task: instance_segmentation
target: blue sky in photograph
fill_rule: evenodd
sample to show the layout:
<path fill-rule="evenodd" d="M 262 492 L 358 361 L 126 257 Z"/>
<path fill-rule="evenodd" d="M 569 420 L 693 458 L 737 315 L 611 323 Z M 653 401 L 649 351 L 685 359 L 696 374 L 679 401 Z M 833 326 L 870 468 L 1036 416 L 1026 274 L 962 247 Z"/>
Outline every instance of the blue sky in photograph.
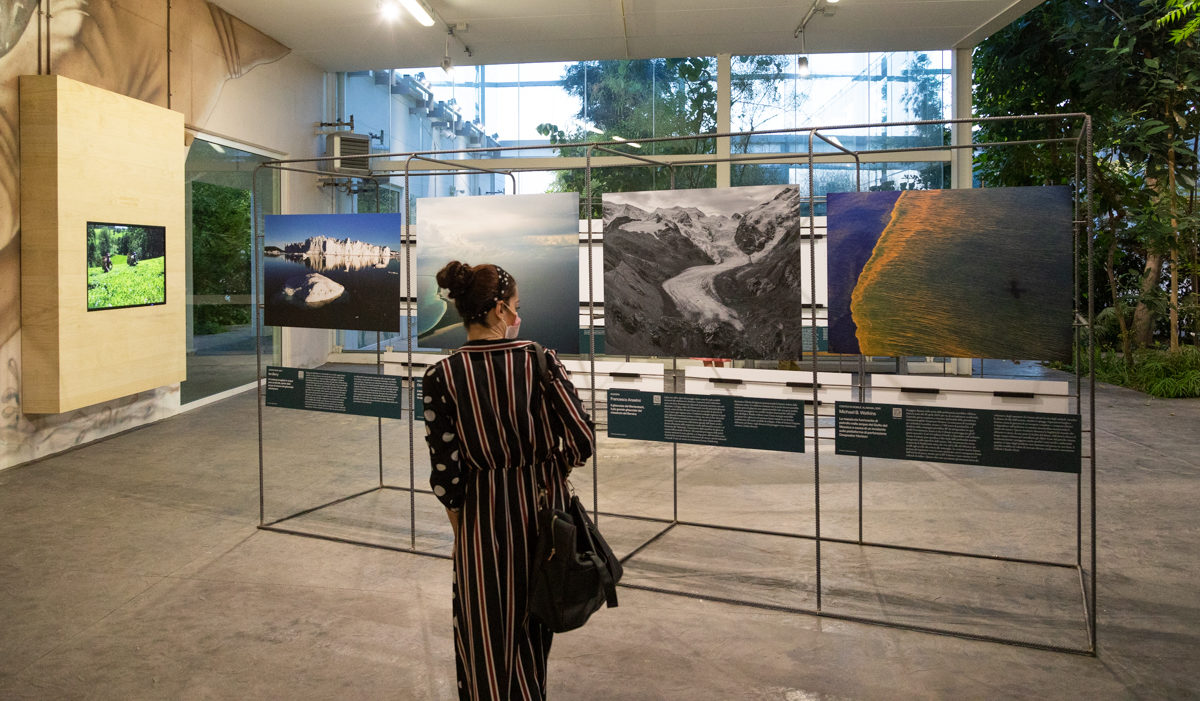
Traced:
<path fill-rule="evenodd" d="M 361 241 L 378 246 L 387 246 L 394 250 L 400 249 L 403 233 L 402 213 L 362 214 L 269 215 L 265 217 L 264 241 L 266 246 L 275 246 L 281 248 L 290 243 L 300 243 L 308 238 L 323 235 L 328 237 Z"/>

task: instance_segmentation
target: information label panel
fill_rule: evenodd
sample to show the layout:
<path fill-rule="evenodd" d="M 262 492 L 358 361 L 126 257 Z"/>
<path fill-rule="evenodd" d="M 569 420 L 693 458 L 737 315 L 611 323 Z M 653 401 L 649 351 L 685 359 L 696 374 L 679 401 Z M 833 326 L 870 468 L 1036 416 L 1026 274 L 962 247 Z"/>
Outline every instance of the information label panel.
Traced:
<path fill-rule="evenodd" d="M 608 433 L 609 437 L 664 442 L 671 442 L 792 452 L 804 452 L 804 405 L 803 401 L 649 392 L 613 389 L 608 391 Z"/>
<path fill-rule="evenodd" d="M 265 406 L 398 419 L 402 417 L 401 377 L 393 376 L 269 366 L 266 372 Z"/>
<path fill-rule="evenodd" d="M 1080 470 L 1081 448 L 1081 424 L 1079 415 L 866 403 L 836 402 L 836 453 L 842 455 L 978 465 L 1075 473 Z"/>

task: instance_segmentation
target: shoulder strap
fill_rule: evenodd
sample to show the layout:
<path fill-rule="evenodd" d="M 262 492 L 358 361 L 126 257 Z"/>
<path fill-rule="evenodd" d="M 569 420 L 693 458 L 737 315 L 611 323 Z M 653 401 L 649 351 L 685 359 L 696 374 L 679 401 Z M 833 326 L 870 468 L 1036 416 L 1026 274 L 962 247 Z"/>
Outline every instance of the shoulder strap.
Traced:
<path fill-rule="evenodd" d="M 538 376 L 539 381 L 543 386 L 543 388 L 549 388 L 552 381 L 545 355 L 545 349 L 541 344 L 535 341 L 532 345 L 537 366 Z"/>

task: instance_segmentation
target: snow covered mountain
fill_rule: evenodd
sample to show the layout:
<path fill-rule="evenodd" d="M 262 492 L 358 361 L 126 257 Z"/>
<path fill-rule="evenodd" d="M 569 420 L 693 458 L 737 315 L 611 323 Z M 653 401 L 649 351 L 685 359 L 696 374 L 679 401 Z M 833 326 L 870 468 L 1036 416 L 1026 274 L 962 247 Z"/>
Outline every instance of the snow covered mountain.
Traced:
<path fill-rule="evenodd" d="M 347 256 L 388 257 L 393 254 L 389 246 L 378 246 L 365 242 L 347 238 L 341 239 L 319 235 L 314 237 L 309 237 L 303 242 L 287 244 L 282 251 L 287 254 L 299 254 L 304 255 L 316 253 L 328 256 Z"/>

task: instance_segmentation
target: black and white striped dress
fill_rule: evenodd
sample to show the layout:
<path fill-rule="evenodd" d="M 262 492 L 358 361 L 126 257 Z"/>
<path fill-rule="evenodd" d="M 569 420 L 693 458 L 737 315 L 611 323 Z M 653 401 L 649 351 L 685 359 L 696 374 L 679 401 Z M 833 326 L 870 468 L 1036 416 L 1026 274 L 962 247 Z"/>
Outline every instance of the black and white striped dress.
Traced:
<path fill-rule="evenodd" d="M 454 546 L 454 581 L 453 620 L 460 699 L 545 699 L 546 665 L 553 634 L 534 617 L 526 617 L 528 587 L 537 539 L 537 472 L 557 509 L 566 507 L 568 465 L 580 465 L 593 453 L 593 425 L 555 353 L 547 352 L 553 383 L 543 411 L 532 342 L 500 340 L 471 342 L 427 370 L 422 388 L 428 442 L 431 454 L 431 484 L 436 496 L 450 509 L 461 509 L 459 533 Z M 555 459 L 552 447 L 559 441 L 561 458 Z"/>

